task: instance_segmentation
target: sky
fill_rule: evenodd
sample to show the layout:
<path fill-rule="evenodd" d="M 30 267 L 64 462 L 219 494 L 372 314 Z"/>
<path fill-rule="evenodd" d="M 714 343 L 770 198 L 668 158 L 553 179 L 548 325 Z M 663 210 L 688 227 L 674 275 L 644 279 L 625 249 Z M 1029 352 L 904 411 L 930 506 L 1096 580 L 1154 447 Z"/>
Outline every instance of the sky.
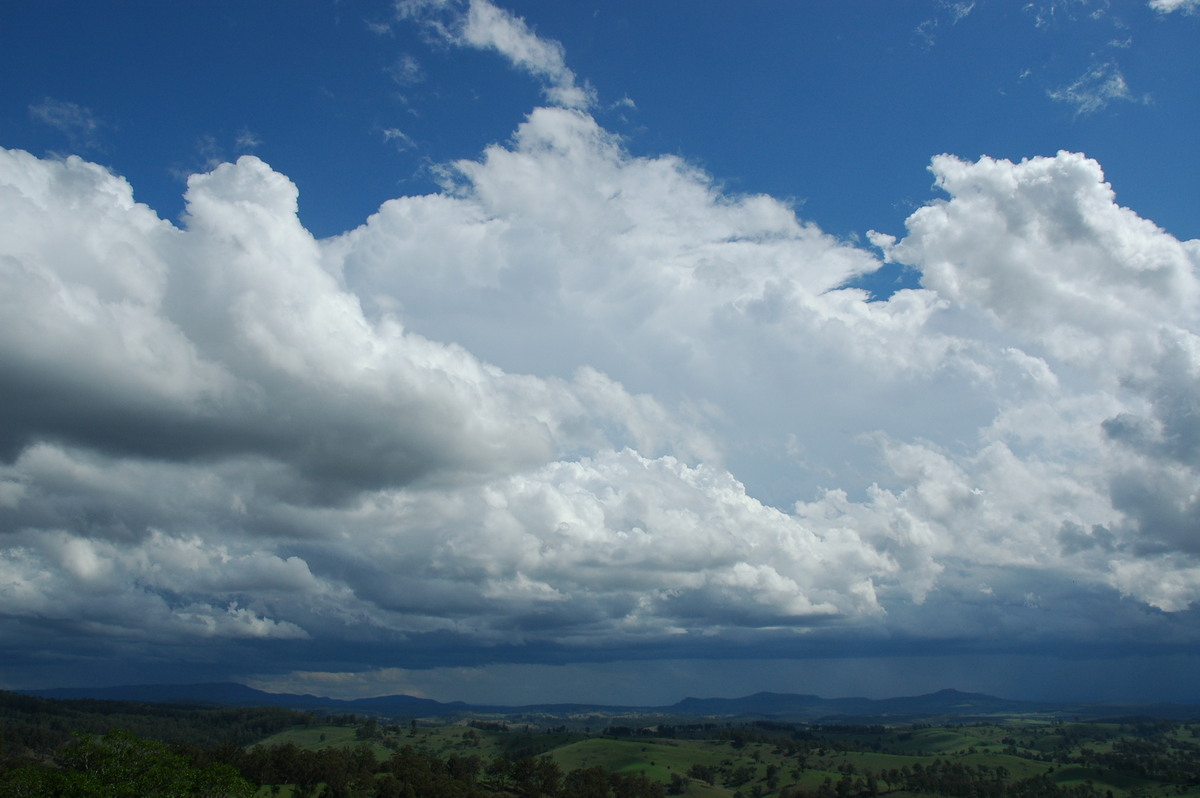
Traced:
<path fill-rule="evenodd" d="M 1200 95 L 1198 0 L 887 1 L 269 0 L 45 2 L 0 4 L 0 689 L 236 680 L 265 690 L 349 697 L 403 693 L 447 701 L 669 704 L 685 697 L 780 692 L 882 697 L 954 688 L 1024 699 L 1200 702 Z"/>

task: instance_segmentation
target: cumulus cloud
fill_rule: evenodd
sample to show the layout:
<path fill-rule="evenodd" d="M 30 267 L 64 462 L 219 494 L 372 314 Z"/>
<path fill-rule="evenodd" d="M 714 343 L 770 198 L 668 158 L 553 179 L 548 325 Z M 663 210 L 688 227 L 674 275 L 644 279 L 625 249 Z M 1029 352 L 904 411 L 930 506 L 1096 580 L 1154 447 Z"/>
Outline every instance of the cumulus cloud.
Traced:
<path fill-rule="evenodd" d="M 14 227 L 2 253 L 9 327 L 0 346 L 4 373 L 6 589 L 25 598 L 15 611 L 70 618 L 78 603 L 61 604 L 65 580 L 97 585 L 120 600 L 91 603 L 88 612 L 114 625 L 156 612 L 204 635 L 300 636 L 344 617 L 394 633 L 452 630 L 486 639 L 672 634 L 698 627 L 720 609 L 730 626 L 803 626 L 820 617 L 879 612 L 871 577 L 893 567 L 849 533 L 820 537 L 751 497 L 717 462 L 721 453 L 703 427 L 704 411 L 677 413 L 586 365 L 566 378 L 515 375 L 405 329 L 397 315 L 379 310 L 368 316 L 347 284 L 347 243 L 369 244 L 369 229 L 346 240 L 318 243 L 298 224 L 295 186 L 251 156 L 190 179 L 184 229 L 177 229 L 134 201 L 126 182 L 75 157 L 59 163 L 5 151 L 2 166 L 6 217 Z M 776 228 L 803 241 L 815 236 L 769 207 L 765 215 L 752 204 L 729 209 L 731 225 Z M 247 601 L 277 589 L 303 593 L 280 620 Z M 566 123 L 586 128 L 580 145 L 606 148 L 591 121 L 564 111 L 546 117 L 552 134 Z M 677 553 L 706 534 L 712 545 L 694 561 Z M 701 201 L 725 213 L 702 185 Z M 445 195 L 429 203 L 470 206 Z"/>
<path fill-rule="evenodd" d="M 439 462 L 489 470 L 492 464 L 541 461 L 552 449 L 546 420 L 509 404 L 528 387 L 552 405 L 554 392 L 503 376 L 466 353 L 410 335 L 392 318 L 371 325 L 362 316 L 357 302 L 322 266 L 319 246 L 297 222 L 295 186 L 251 156 L 190 181 L 186 231 L 178 231 L 132 201 L 128 185 L 99 168 L 72 158 L 60 163 L 38 162 L 22 152 L 5 154 L 13 189 L 11 219 L 29 225 L 7 241 L 5 309 L 15 324 L 3 347 L 12 379 L 6 380 L 7 417 L 0 435 L 10 453 L 36 437 L 47 436 L 135 454 L 185 458 L 206 454 L 284 456 L 309 476 L 340 483 L 379 479 L 407 481 L 437 472 Z M 264 400 L 280 391 L 297 399 L 285 414 Z M 434 432 L 459 413 L 463 422 L 449 440 Z M 63 194 L 78 194 L 79 208 L 68 210 L 59 204 Z M 355 412 L 331 412 L 350 396 Z M 485 389 L 496 380 L 515 391 Z"/>
<path fill-rule="evenodd" d="M 1098 163 L 1079 154 L 1061 152 L 1053 158 L 1033 158 L 1017 164 L 985 157 L 973 163 L 949 156 L 936 157 L 931 167 L 937 186 L 953 196 L 950 202 L 935 202 L 915 212 L 907 222 L 910 236 L 889 251 L 890 256 L 921 268 L 923 284 L 953 304 L 977 308 L 1055 358 L 1109 377 L 1130 377 L 1162 355 L 1167 337 L 1193 330 L 1197 317 L 1196 242 L 1181 242 L 1127 208 L 1119 207 Z"/>
<path fill-rule="evenodd" d="M 583 110 L 555 106 L 534 111 L 508 143 L 447 167 L 441 192 L 393 199 L 356 230 L 318 241 L 298 222 L 296 186 L 252 155 L 190 178 L 181 228 L 133 201 L 130 185 L 95 164 L 0 151 L 0 311 L 0 587 L 6 619 L 42 618 L 61 642 L 108 634 L 216 641 L 308 640 L 313 652 L 368 643 L 374 652 L 453 644 L 454 650 L 601 651 L 738 641 L 748 646 L 837 639 L 838 630 L 869 629 L 879 638 L 970 635 L 982 622 L 1070 637 L 1090 590 L 1184 613 L 1200 592 L 1196 518 L 1200 430 L 1196 424 L 1200 242 L 1182 242 L 1118 203 L 1098 164 L 1072 152 L 1019 162 L 935 157 L 931 169 L 946 196 L 912 213 L 904 236 L 872 234 L 887 258 L 920 270 L 923 285 L 879 301 L 845 285 L 883 265 L 875 255 L 830 237 L 773 197 L 729 195 L 680 157 L 635 157 Z M 327 665 L 287 663 L 286 669 L 333 672 Z"/>
<path fill-rule="evenodd" d="M 546 99 L 557 106 L 585 109 L 595 104 L 595 92 L 590 86 L 580 83 L 574 73 L 566 64 L 563 47 L 558 42 L 540 37 L 528 25 L 524 19 L 494 5 L 488 0 L 469 0 L 465 4 L 456 0 L 397 0 L 397 12 L 403 17 L 419 19 L 442 39 L 456 45 L 497 52 L 515 66 L 543 82 Z"/>
<path fill-rule="evenodd" d="M 132 547 L 62 531 L 44 531 L 9 536 L 0 565 L 0 583 L 4 588 L 6 617 L 38 618 L 42 624 L 55 624 L 82 635 L 111 634 L 148 641 L 192 641 L 195 637 L 296 639 L 309 637 L 298 625 L 268 616 L 280 595 L 308 586 L 313 577 L 301 563 L 281 560 L 262 551 L 237 557 L 220 546 L 210 547 L 198 538 L 182 540 L 153 532 L 140 544 Z"/>
<path fill-rule="evenodd" d="M 1196 473 L 1192 403 L 1197 387 L 1197 292 L 1200 288 L 1200 241 L 1182 242 L 1118 204 L 1097 163 L 1077 154 L 1060 153 L 1053 158 L 1035 158 L 1017 164 L 985 158 L 973 164 L 945 156 L 934 160 L 932 170 L 952 200 L 927 205 L 908 219 L 909 236 L 888 253 L 921 269 L 925 284 L 967 315 L 978 315 L 1018 346 L 1044 392 L 1040 401 L 1013 403 L 983 432 L 991 455 L 970 465 L 972 472 L 1021 481 L 1000 490 L 978 481 L 981 508 L 1003 496 L 1026 496 L 1026 509 L 1008 508 L 991 523 L 981 522 L 1000 540 L 1022 539 L 1018 548 L 1031 556 L 1054 557 L 1031 547 L 1050 542 L 1036 527 L 1020 532 L 1028 520 L 1045 525 L 1056 507 L 1074 533 L 1072 548 L 1088 550 L 1063 566 L 1091 568 L 1104 563 L 1109 583 L 1160 608 L 1178 610 L 1187 605 L 1195 552 L 1194 489 Z M 940 490 L 961 480 L 941 475 L 934 481 Z M 1041 495 L 1048 502 L 1045 512 L 1031 512 Z M 1085 547 L 1079 530 L 1087 530 L 1095 545 Z M 990 561 L 1006 559 L 1002 551 L 988 552 Z M 1059 376 L 1048 381 L 1050 362 Z M 1163 581 L 1177 585 L 1163 594 Z"/>

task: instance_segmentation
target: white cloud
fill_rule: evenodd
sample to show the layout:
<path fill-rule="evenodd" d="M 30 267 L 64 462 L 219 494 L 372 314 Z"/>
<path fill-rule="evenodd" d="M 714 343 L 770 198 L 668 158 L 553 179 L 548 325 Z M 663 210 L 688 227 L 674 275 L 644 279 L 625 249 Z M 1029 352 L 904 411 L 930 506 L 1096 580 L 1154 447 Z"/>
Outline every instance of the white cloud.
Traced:
<path fill-rule="evenodd" d="M 724 196 L 705 175 L 677 157 L 633 158 L 589 116 L 562 109 L 538 109 L 519 130 L 511 147 L 491 146 L 482 160 L 456 163 L 445 194 L 391 200 L 364 226 L 328 243 L 327 256 L 363 301 L 368 316 L 402 313 L 409 328 L 436 340 L 453 340 L 510 372 L 530 372 L 575 381 L 581 363 L 614 377 L 632 394 L 653 396 L 676 416 L 729 442 L 716 451 L 758 494 L 767 478 L 792 481 L 785 503 L 823 479 L 806 463 L 773 461 L 767 466 L 759 455 L 766 446 L 785 459 L 788 432 L 804 441 L 809 461 L 842 462 L 851 438 L 889 421 L 864 421 L 863 414 L 882 414 L 931 435 L 945 428 L 946 406 L 985 422 L 992 410 L 956 389 L 913 410 L 912 392 L 935 372 L 960 366 L 947 360 L 948 336 L 923 329 L 939 302 L 930 291 L 904 291 L 887 302 L 868 303 L 863 292 L 839 289 L 847 280 L 880 267 L 877 259 L 800 221 L 789 206 L 766 196 Z M 656 444 L 644 452 L 710 457 L 689 432 L 671 433 L 671 451 Z M 641 448 L 648 441 L 627 439 L 621 443 Z M 642 429 L 667 428 L 658 419 Z M 871 456 L 864 446 L 853 457 Z"/>
<path fill-rule="evenodd" d="M 58 130 L 65 135 L 73 149 L 95 149 L 100 146 L 99 134 L 104 126 L 91 110 L 72 102 L 46 97 L 42 102 L 29 106 L 29 112 L 36 119 Z"/>
<path fill-rule="evenodd" d="M 383 130 L 383 135 L 385 142 L 390 142 L 400 151 L 408 150 L 414 147 L 415 143 L 411 137 L 398 128 L 387 128 Z"/>
<path fill-rule="evenodd" d="M 1115 563 L 1111 582 L 1125 594 L 1138 596 L 1153 606 L 1168 612 L 1178 612 L 1186 609 L 1200 599 L 1200 570 L 1194 559 L 1175 556 Z"/>
<path fill-rule="evenodd" d="M 890 256 L 921 268 L 923 283 L 953 305 L 980 308 L 1029 343 L 1035 343 L 1056 358 L 1098 373 L 1130 377 L 1155 359 L 1162 348 L 1161 334 L 1186 334 L 1200 319 L 1195 309 L 1200 290 L 1196 275 L 1197 244 L 1181 242 L 1128 209 L 1118 206 L 1098 164 L 1082 155 L 1063 152 L 1052 158 L 1032 158 L 1018 164 L 984 157 L 974 164 L 944 155 L 934 159 L 932 167 L 938 186 L 953 196 L 952 202 L 934 202 L 912 214 L 907 223 L 911 236 L 889 251 Z"/>
<path fill-rule="evenodd" d="M 949 13 L 953 22 L 956 23 L 967 17 L 975 9 L 975 2 L 943 2 L 942 5 Z"/>
<path fill-rule="evenodd" d="M 980 538 L 955 545 L 960 554 L 970 550 L 980 562 L 1013 562 L 1022 557 L 1089 572 L 1158 607 L 1182 610 L 1195 576 L 1194 518 L 1197 450 L 1191 398 L 1200 386 L 1197 297 L 1200 292 L 1200 242 L 1181 242 L 1115 202 L 1098 164 L 1074 153 L 1013 163 L 985 158 L 973 164 L 945 156 L 934 160 L 933 171 L 952 199 L 927 206 L 909 217 L 909 236 L 888 250 L 889 256 L 921 268 L 924 283 L 964 315 L 986 320 L 1016 345 L 1009 349 L 1032 379 L 1030 395 L 1010 394 L 1010 403 L 982 433 L 989 444 L 968 462 L 956 457 L 960 470 L 917 471 L 903 482 L 928 487 L 899 495 L 902 504 L 919 501 L 915 516 L 933 521 L 943 516 L 924 494 L 939 496 L 956 484 L 966 503 L 954 504 L 955 526 L 978 530 Z M 1048 531 L 1056 524 L 1090 533 L 1060 561 Z M 935 455 L 923 443 L 896 462 L 910 464 Z M 1175 585 L 1165 596 L 1162 584 Z"/>
<path fill-rule="evenodd" d="M 390 201 L 357 230 L 318 242 L 298 222 L 296 186 L 252 156 L 190 179 L 182 230 L 134 202 L 129 185 L 94 164 L 0 152 L 0 273 L 5 324 L 0 330 L 0 583 L 10 615 L 180 639 L 302 638 L 394 644 L 437 634 L 467 646 L 548 642 L 578 651 L 723 639 L 787 641 L 858 625 L 921 638 L 937 618 L 939 635 L 970 634 L 986 611 L 1015 629 L 1027 622 L 1026 593 L 1046 611 L 1089 589 L 1121 593 L 1173 613 L 1187 609 L 1200 589 L 1194 530 L 1200 449 L 1196 417 L 1200 242 L 1181 242 L 1117 203 L 1097 163 L 1070 152 L 1021 162 L 935 158 L 931 169 L 948 196 L 913 213 L 905 236 L 871 235 L 888 258 L 919 268 L 924 286 L 875 303 L 845 283 L 880 266 L 877 257 L 829 237 L 769 196 L 731 196 L 679 157 L 637 158 L 582 111 L 548 108 L 534 111 L 509 143 L 448 167 L 444 192 Z"/>
<path fill-rule="evenodd" d="M 960 2 L 953 0 L 937 0 L 937 11 L 941 13 L 920 23 L 914 31 L 917 37 L 925 47 L 932 47 L 936 42 L 936 31 L 944 14 L 950 25 L 956 25 L 968 16 L 975 9 L 975 2 Z"/>
<path fill-rule="evenodd" d="M 235 140 L 235 144 L 236 150 L 240 153 L 244 153 L 252 151 L 258 148 L 262 143 L 261 139 L 249 129 L 243 128 L 238 133 Z"/>
<path fill-rule="evenodd" d="M 346 615 L 393 633 L 455 628 L 483 636 L 525 636 L 538 625 L 581 640 L 667 634 L 695 626 L 721 607 L 730 626 L 805 625 L 814 617 L 878 612 L 871 579 L 891 566 L 847 532 L 816 538 L 787 516 L 750 498 L 726 470 L 679 462 L 720 459 L 709 434 L 648 395 L 635 393 L 586 365 L 568 378 L 515 376 L 481 362 L 462 349 L 408 332 L 392 314 L 362 315 L 359 298 L 343 284 L 342 242 L 318 245 L 297 222 L 295 186 L 251 156 L 189 180 L 185 230 L 176 229 L 133 202 L 127 183 L 78 158 L 53 163 L 8 151 L 2 159 L 7 220 L 23 227 L 4 239 L 8 313 L 14 323 L 0 341 L 6 383 L 4 427 L 13 460 L 4 481 L 17 487 L 5 516 L 13 589 L 28 595 L 27 609 L 70 617 L 75 603 L 48 610 L 65 581 L 138 586 L 121 599 L 88 608 L 98 623 L 134 623 L 137 615 L 169 615 L 204 634 L 296 635 Z M 831 254 L 832 286 L 858 257 L 797 224 L 787 211 L 762 199 L 724 205 L 680 163 L 648 163 L 725 220 L 721 239 L 738 229 Z M 563 111 L 547 113 L 547 135 L 530 139 L 534 156 L 600 158 L 616 174 L 621 160 L 590 121 Z M 307 592 L 308 600 L 271 611 L 232 602 L 281 590 Z M 62 538 L 64 555 L 51 558 L 30 542 Z M 702 556 L 678 558 L 701 534 L 713 536 Z M 113 522 L 82 524 L 70 507 Z M 453 584 L 460 610 L 444 604 L 444 587 Z M 550 462 L 554 456 L 589 453 L 594 459 Z M 161 502 L 142 496 L 149 484 L 161 487 Z M 612 449 L 626 441 L 653 457 Z"/>
<path fill-rule="evenodd" d="M 1113 61 L 1092 66 L 1071 84 L 1046 92 L 1051 99 L 1075 106 L 1077 113 L 1085 115 L 1097 112 L 1104 109 L 1114 100 L 1139 101 L 1132 93 L 1120 68 Z"/>
<path fill-rule="evenodd" d="M 407 87 L 422 83 L 426 78 L 424 70 L 418 60 L 410 54 L 404 54 L 386 71 L 399 86 Z"/>
<path fill-rule="evenodd" d="M 1192 13 L 1200 9 L 1200 0 L 1150 0 L 1149 6 L 1153 9 L 1162 13 L 1169 13 L 1175 11 L 1180 10 L 1186 13 Z"/>
<path fill-rule="evenodd" d="M 494 5 L 488 0 L 467 0 L 465 12 L 462 3 L 451 0 L 398 0 L 397 11 L 402 16 L 419 18 L 442 38 L 455 44 L 483 50 L 493 50 L 506 58 L 516 67 L 543 81 L 545 95 L 552 104 L 568 108 L 585 109 L 595 104 L 595 92 L 589 85 L 580 84 L 572 70 L 566 64 L 563 48 L 558 42 L 539 37 L 527 24 L 524 19 Z"/>
<path fill-rule="evenodd" d="M 4 162 L 20 191 L 8 205 L 9 220 L 24 226 L 5 239 L 5 309 L 13 325 L 0 344 L 18 401 L 0 432 L 11 448 L 32 435 L 66 436 L 104 447 L 119 418 L 136 427 L 152 426 L 157 434 L 112 442 L 139 452 L 186 457 L 203 450 L 281 455 L 322 480 L 412 479 L 439 471 L 438 462 L 486 471 L 501 463 L 539 462 L 552 452 L 549 407 L 527 411 L 533 405 L 566 401 L 550 385 L 508 378 L 458 349 L 442 346 L 408 333 L 391 318 L 369 323 L 361 315 L 357 298 L 343 291 L 322 266 L 319 248 L 297 220 L 295 186 L 250 156 L 190 181 L 186 231 L 176 230 L 131 201 L 127 184 L 74 158 L 62 163 L 38 162 L 23 153 L 10 153 Z M 263 399 L 287 395 L 296 399 L 284 413 Z M 435 431 L 461 413 L 449 439 Z M 390 417 L 402 408 L 404 422 L 384 424 L 376 413 Z M 77 208 L 58 205 L 61 196 L 76 195 Z M 72 396 L 71 402 L 46 404 L 48 396 Z"/>
<path fill-rule="evenodd" d="M 80 537 L 64 531 L 21 532 L 0 551 L 0 578 L 7 613 L 80 629 L 106 630 L 126 638 L 186 641 L 197 634 L 203 637 L 305 638 L 309 635 L 296 624 L 268 617 L 264 612 L 283 611 L 279 597 L 303 588 L 299 583 L 280 590 L 271 584 L 278 571 L 303 571 L 312 581 L 303 564 L 283 563 L 261 551 L 248 558 L 231 555 L 220 546 L 214 551 L 198 539 L 182 541 L 154 533 L 140 545 L 130 547 L 111 541 Z M 252 607 L 239 606 L 234 596 L 247 595 L 225 583 L 221 572 L 228 569 L 244 577 L 243 588 L 253 591 Z"/>
<path fill-rule="evenodd" d="M 1023 12 L 1034 14 L 1035 24 L 1038 28 L 1047 28 L 1055 25 L 1060 21 L 1070 23 L 1078 21 L 1078 14 L 1084 12 L 1091 12 L 1086 15 L 1094 20 L 1104 18 L 1108 5 L 1108 0 L 1101 0 L 1097 2 L 1093 0 L 1033 0 L 1022 6 Z"/>

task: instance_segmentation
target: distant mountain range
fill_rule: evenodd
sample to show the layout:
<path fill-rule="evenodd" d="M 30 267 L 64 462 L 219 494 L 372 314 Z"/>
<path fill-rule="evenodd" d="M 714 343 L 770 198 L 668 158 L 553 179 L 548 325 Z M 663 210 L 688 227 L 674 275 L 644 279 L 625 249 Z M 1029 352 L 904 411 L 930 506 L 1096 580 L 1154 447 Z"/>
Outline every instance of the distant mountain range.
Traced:
<path fill-rule="evenodd" d="M 98 688 L 66 688 L 20 691 L 28 695 L 54 699 L 82 699 L 237 706 L 275 706 L 308 711 L 381 715 L 392 717 L 446 718 L 468 716 L 539 717 L 635 717 L 767 719 L 796 722 L 852 723 L 896 723 L 938 719 L 965 721 L 1019 715 L 1045 715 L 1086 719 L 1133 716 L 1184 719 L 1200 718 L 1200 706 L 1192 704 L 1121 704 L 1018 701 L 948 689 L 925 695 L 884 699 L 850 698 L 825 699 L 814 695 L 763 693 L 737 698 L 687 698 L 668 706 L 619 706 L 592 704 L 546 704 L 515 706 L 480 705 L 457 702 L 446 703 L 405 695 L 396 695 L 347 700 L 308 695 L 269 693 L 235 683 L 173 685 L 144 685 Z"/>

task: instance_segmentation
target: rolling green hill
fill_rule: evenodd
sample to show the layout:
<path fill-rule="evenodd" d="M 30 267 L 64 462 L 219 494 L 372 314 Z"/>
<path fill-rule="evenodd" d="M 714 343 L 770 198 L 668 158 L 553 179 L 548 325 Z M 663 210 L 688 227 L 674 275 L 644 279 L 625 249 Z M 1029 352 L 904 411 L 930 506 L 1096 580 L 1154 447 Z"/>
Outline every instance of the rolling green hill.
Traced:
<path fill-rule="evenodd" d="M 679 722 L 654 716 L 652 725 L 639 725 L 636 716 L 613 718 L 621 722 L 585 730 L 544 716 L 484 716 L 456 721 L 381 718 L 372 714 L 308 715 L 287 710 L 81 700 L 59 701 L 0 693 L 0 795 L 72 795 L 45 785 L 80 784 L 78 749 L 91 745 L 110 759 L 125 749 L 194 778 L 220 773 L 224 784 L 253 784 L 261 796 L 280 795 L 294 798 L 488 796 L 563 798 L 653 798 L 678 794 L 695 798 L 857 798 L 938 796 L 984 798 L 1004 796 L 1070 798 L 1200 798 L 1200 724 L 1148 717 L 1077 721 L 1020 712 L 986 721 L 935 723 L 807 723 L 716 717 Z M 41 784 L 36 791 L 13 792 L 16 784 Z"/>

